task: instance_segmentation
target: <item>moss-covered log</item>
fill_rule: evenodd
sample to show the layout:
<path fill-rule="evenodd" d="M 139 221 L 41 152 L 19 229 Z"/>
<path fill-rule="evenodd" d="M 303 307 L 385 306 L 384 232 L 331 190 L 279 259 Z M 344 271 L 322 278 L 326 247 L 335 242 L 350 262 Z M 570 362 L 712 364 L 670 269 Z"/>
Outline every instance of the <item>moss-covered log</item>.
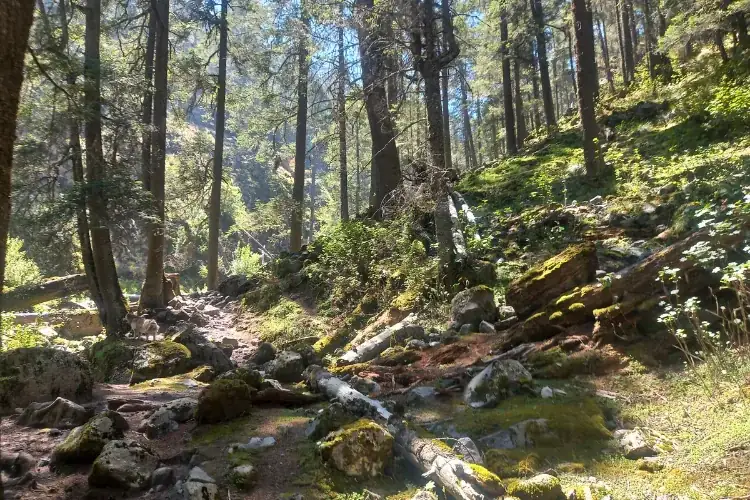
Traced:
<path fill-rule="evenodd" d="M 76 274 L 57 278 L 38 284 L 18 287 L 3 293 L 0 301 L 3 311 L 17 311 L 29 309 L 35 305 L 52 300 L 66 297 L 74 294 L 78 294 L 86 291 L 88 287 L 86 276 L 83 274 Z"/>
<path fill-rule="evenodd" d="M 595 246 L 592 242 L 573 246 L 530 270 L 511 284 L 506 295 L 507 304 L 513 306 L 519 317 L 525 317 L 566 291 L 594 281 L 598 264 Z"/>

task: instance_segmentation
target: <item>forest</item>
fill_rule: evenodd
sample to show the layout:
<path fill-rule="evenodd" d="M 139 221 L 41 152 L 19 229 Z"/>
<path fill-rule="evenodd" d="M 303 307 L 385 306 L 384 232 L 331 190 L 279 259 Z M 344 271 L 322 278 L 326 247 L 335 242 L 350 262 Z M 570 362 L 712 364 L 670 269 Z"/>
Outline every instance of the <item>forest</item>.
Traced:
<path fill-rule="evenodd" d="M 742 500 L 750 494 L 750 0 L 0 0 L 0 266 L 0 499 L 336 500 Z"/>

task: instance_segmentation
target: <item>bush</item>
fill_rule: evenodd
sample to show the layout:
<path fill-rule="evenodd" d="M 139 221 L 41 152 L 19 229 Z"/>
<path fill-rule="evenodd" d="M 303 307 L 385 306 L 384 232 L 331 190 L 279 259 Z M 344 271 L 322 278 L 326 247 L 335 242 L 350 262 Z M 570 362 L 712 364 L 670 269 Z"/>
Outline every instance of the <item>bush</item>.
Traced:
<path fill-rule="evenodd" d="M 234 257 L 230 265 L 230 270 L 231 274 L 236 274 L 245 275 L 249 278 L 261 277 L 265 271 L 262 261 L 262 255 L 253 252 L 251 247 L 242 245 L 237 247 Z"/>
<path fill-rule="evenodd" d="M 30 259 L 22 249 L 23 241 L 17 238 L 9 238 L 7 246 L 5 280 L 5 289 L 11 289 L 23 285 L 39 282 L 41 278 L 40 270 L 34 261 Z"/>
<path fill-rule="evenodd" d="M 3 314 L 0 320 L 0 326 L 2 333 L 0 336 L 0 352 L 13 349 L 30 347 L 45 346 L 49 343 L 45 336 L 40 333 L 37 325 L 14 325 L 12 315 L 7 314 Z"/>

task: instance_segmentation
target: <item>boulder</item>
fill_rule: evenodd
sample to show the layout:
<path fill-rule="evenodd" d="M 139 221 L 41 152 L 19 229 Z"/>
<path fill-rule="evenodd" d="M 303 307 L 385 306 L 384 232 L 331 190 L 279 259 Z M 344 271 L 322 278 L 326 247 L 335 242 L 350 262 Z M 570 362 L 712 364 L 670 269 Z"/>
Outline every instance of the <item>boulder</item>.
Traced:
<path fill-rule="evenodd" d="M 468 462 L 483 465 L 484 463 L 481 452 L 471 438 L 467 437 L 462 437 L 457 440 L 453 447 L 453 451 L 457 454 L 463 456 L 464 460 Z"/>
<path fill-rule="evenodd" d="M 258 346 L 254 354 L 250 357 L 249 362 L 251 364 L 260 366 L 272 360 L 276 357 L 276 351 L 275 347 L 271 344 L 267 342 L 261 342 Z"/>
<path fill-rule="evenodd" d="M 191 326 L 190 326 L 183 331 L 172 336 L 171 341 L 184 345 L 189 350 L 194 366 L 203 365 L 211 366 L 217 374 L 223 373 L 234 368 L 234 365 L 224 351 L 214 343 L 209 341 Z"/>
<path fill-rule="evenodd" d="M 479 439 L 479 443 L 486 449 L 516 449 L 529 448 L 546 443 L 559 442 L 559 437 L 550 431 L 547 419 L 530 419 L 513 424 L 509 428 L 498 431 Z"/>
<path fill-rule="evenodd" d="M 594 281 L 597 269 L 599 269 L 596 246 L 590 242 L 570 247 L 557 255 L 532 268 L 519 278 L 511 283 L 506 293 L 506 303 L 514 308 L 519 317 L 526 317 L 568 291 L 580 286 Z"/>
<path fill-rule="evenodd" d="M 196 421 L 200 424 L 210 424 L 233 419 L 246 414 L 250 412 L 252 393 L 250 387 L 241 380 L 223 379 L 214 382 L 200 394 L 195 414 Z"/>
<path fill-rule="evenodd" d="M 14 349 L 0 353 L 0 415 L 12 412 L 19 407 L 25 407 L 34 402 L 43 402 L 52 401 L 60 397 L 76 402 L 85 402 L 91 400 L 93 381 L 89 364 L 76 354 L 52 348 L 35 347 Z"/>
<path fill-rule="evenodd" d="M 478 329 L 480 333 L 489 334 L 495 334 L 496 330 L 495 326 L 491 323 L 483 320 L 479 325 Z"/>
<path fill-rule="evenodd" d="M 196 366 L 190 350 L 183 344 L 169 340 L 164 340 L 146 344 L 137 350 L 133 362 L 133 366 L 130 385 L 156 378 L 163 378 L 185 373 L 189 371 Z"/>
<path fill-rule="evenodd" d="M 264 380 L 262 375 L 258 370 L 254 370 L 243 368 L 237 368 L 237 369 L 226 372 L 218 376 L 218 379 L 231 379 L 240 380 L 246 383 L 250 388 L 260 389 Z"/>
<path fill-rule="evenodd" d="M 118 412 L 107 410 L 94 417 L 84 425 L 74 428 L 68 435 L 63 442 L 57 445 L 52 452 L 51 460 L 53 464 L 78 463 L 89 463 L 97 457 L 108 442 L 123 438 L 125 432 L 129 427 L 126 421 Z"/>
<path fill-rule="evenodd" d="M 214 368 L 208 365 L 202 365 L 195 369 L 190 373 L 190 378 L 196 381 L 201 382 L 208 383 L 212 381 L 216 378 L 216 372 Z"/>
<path fill-rule="evenodd" d="M 371 378 L 354 375 L 349 381 L 352 388 L 366 395 L 373 397 L 377 396 L 381 392 L 381 388 L 379 384 Z"/>
<path fill-rule="evenodd" d="M 172 432 L 178 429 L 179 423 L 183 423 L 194 418 L 195 412 L 198 402 L 195 398 L 179 398 L 163 405 L 158 408 L 147 418 L 143 421 L 139 427 L 139 432 L 143 432 L 149 439 L 155 439 Z"/>
<path fill-rule="evenodd" d="M 656 456 L 657 452 L 649 445 L 645 435 L 641 430 L 637 429 L 630 430 L 628 429 L 622 429 L 614 431 L 614 437 L 621 451 L 626 458 L 633 460 L 643 458 Z"/>
<path fill-rule="evenodd" d="M 266 375 L 270 378 L 286 383 L 303 381 L 302 374 L 306 367 L 302 356 L 298 353 L 291 351 L 282 351 L 277 354 L 275 358 L 266 365 Z"/>
<path fill-rule="evenodd" d="M 548 474 L 540 474 L 529 479 L 511 481 L 507 487 L 507 494 L 520 500 L 558 500 L 563 497 L 562 487 L 558 478 Z"/>
<path fill-rule="evenodd" d="M 249 464 L 236 466 L 229 471 L 229 479 L 232 484 L 241 489 L 248 490 L 255 484 L 257 477 L 257 469 L 253 466 Z"/>
<path fill-rule="evenodd" d="M 211 317 L 216 317 L 220 315 L 221 313 L 220 309 L 218 307 L 211 305 L 206 305 L 203 310 L 203 314 L 206 316 Z"/>
<path fill-rule="evenodd" d="M 96 382 L 118 383 L 128 383 L 130 379 L 133 359 L 136 351 L 135 347 L 118 338 L 107 338 L 94 344 L 87 351 L 87 357 L 90 363 L 92 374 Z"/>
<path fill-rule="evenodd" d="M 38 403 L 31 403 L 18 418 L 16 422 L 19 425 L 37 428 L 49 428 L 68 429 L 83 425 L 91 418 L 92 413 L 81 406 L 66 399 L 59 397 L 52 402 Z"/>
<path fill-rule="evenodd" d="M 93 486 L 110 488 L 114 487 L 132 490 L 142 489 L 149 486 L 153 473 L 156 469 L 160 459 L 150 450 L 132 440 L 117 440 L 108 442 L 94 462 L 88 480 L 89 484 Z"/>
<path fill-rule="evenodd" d="M 310 422 L 307 427 L 305 432 L 307 437 L 312 440 L 317 441 L 334 431 L 357 420 L 357 417 L 350 413 L 340 402 L 334 402 L 319 412 Z"/>
<path fill-rule="evenodd" d="M 244 275 L 231 275 L 218 282 L 217 291 L 222 295 L 230 297 L 237 297 L 246 293 L 257 286 L 259 282 L 250 279 Z"/>
<path fill-rule="evenodd" d="M 153 471 L 151 478 L 151 486 L 154 487 L 163 486 L 161 487 L 171 486 L 175 481 L 175 473 L 173 468 L 169 467 L 161 467 Z"/>
<path fill-rule="evenodd" d="M 474 408 L 489 407 L 493 406 L 501 400 L 531 388 L 532 375 L 516 360 L 499 360 L 488 366 L 473 378 L 467 386 L 464 393 L 464 401 Z"/>
<path fill-rule="evenodd" d="M 188 479 L 185 484 L 185 491 L 187 495 L 186 500 L 215 500 L 218 496 L 218 488 L 214 480 L 204 471 L 199 467 L 193 467 L 190 472 Z"/>
<path fill-rule="evenodd" d="M 420 405 L 432 402 L 434 401 L 438 394 L 437 390 L 432 386 L 418 386 L 410 389 L 407 394 L 406 400 L 407 404 L 414 406 Z"/>
<path fill-rule="evenodd" d="M 0 450 L 0 492 L 2 491 L 2 487 L 9 488 L 14 486 L 32 482 L 34 479 L 33 469 L 37 466 L 37 462 L 32 455 L 22 451 L 13 453 Z"/>
<path fill-rule="evenodd" d="M 340 471 L 351 477 L 375 477 L 382 474 L 386 466 L 392 459 L 394 439 L 390 433 L 382 426 L 369 419 L 361 419 L 329 435 L 319 445 L 323 459 L 329 462 Z"/>
<path fill-rule="evenodd" d="M 497 318 L 497 307 L 495 302 L 494 293 L 491 289 L 485 286 L 477 286 L 460 292 L 452 299 L 451 306 L 451 321 L 461 325 L 470 324 L 475 330 L 482 321 L 494 322 Z"/>

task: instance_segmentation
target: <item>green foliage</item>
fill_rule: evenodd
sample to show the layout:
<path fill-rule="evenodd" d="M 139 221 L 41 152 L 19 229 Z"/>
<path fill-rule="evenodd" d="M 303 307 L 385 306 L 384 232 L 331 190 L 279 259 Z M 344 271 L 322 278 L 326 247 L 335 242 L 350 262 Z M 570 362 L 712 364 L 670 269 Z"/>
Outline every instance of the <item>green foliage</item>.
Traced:
<path fill-rule="evenodd" d="M 263 341 L 275 343 L 283 343 L 306 337 L 322 337 L 325 331 L 323 325 L 319 319 L 307 315 L 299 304 L 286 298 L 281 298 L 277 304 L 269 309 L 261 318 L 259 329 Z"/>
<path fill-rule="evenodd" d="M 254 253 L 250 246 L 241 246 L 236 249 L 234 258 L 230 265 L 230 270 L 231 274 L 240 274 L 245 275 L 250 278 L 259 278 L 263 276 L 264 272 L 264 267 L 262 263 L 262 257 L 260 254 Z"/>
<path fill-rule="evenodd" d="M 41 281 L 41 275 L 40 270 L 36 263 L 26 255 L 22 248 L 24 243 L 21 239 L 10 237 L 7 243 L 5 278 L 4 285 L 6 289 L 11 289 L 23 285 L 35 283 Z"/>
<path fill-rule="evenodd" d="M 14 324 L 13 318 L 13 314 L 3 314 L 0 318 L 0 331 L 2 332 L 0 336 L 0 352 L 19 348 L 46 346 L 50 343 L 47 338 L 39 332 L 39 328 L 37 324 L 19 325 Z"/>

